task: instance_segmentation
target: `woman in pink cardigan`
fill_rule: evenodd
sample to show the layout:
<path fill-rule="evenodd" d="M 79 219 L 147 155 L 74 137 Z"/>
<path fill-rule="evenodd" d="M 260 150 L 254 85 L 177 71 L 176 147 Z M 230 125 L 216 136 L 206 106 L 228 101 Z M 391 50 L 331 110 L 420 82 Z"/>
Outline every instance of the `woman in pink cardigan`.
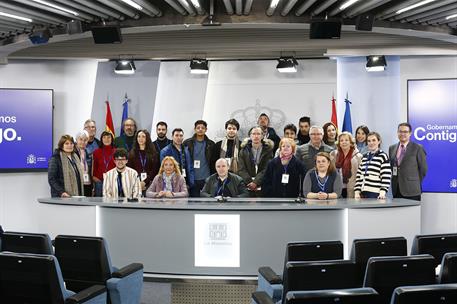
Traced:
<path fill-rule="evenodd" d="M 146 197 L 153 198 L 173 198 L 188 197 L 188 192 L 186 184 L 184 177 L 180 173 L 179 166 L 175 159 L 171 156 L 167 156 L 163 159 L 158 175 L 156 175 L 146 192 Z"/>

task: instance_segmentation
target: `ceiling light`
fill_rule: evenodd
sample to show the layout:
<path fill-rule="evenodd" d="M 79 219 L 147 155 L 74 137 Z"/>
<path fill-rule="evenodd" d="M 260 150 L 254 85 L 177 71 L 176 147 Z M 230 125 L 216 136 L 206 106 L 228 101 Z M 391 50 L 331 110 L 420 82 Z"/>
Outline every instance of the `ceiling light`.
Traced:
<path fill-rule="evenodd" d="M 209 70 L 208 65 L 208 61 L 205 59 L 199 59 L 195 58 L 190 61 L 190 64 L 191 74 L 208 74 Z"/>
<path fill-rule="evenodd" d="M 281 73 L 293 73 L 297 72 L 297 68 L 298 64 L 297 60 L 293 57 L 282 57 L 278 59 L 278 63 L 276 67 L 277 70 Z"/>
<path fill-rule="evenodd" d="M 340 6 L 340 10 L 344 10 L 355 3 L 359 1 L 360 0 L 350 0 L 346 2 Z"/>
<path fill-rule="evenodd" d="M 396 14 L 400 14 L 402 13 L 418 7 L 435 1 L 437 0 L 425 0 L 420 2 L 419 2 L 415 4 L 409 6 L 401 9 L 396 12 Z"/>
<path fill-rule="evenodd" d="M 135 2 L 131 0 L 121 0 L 121 1 L 138 10 L 143 10 L 143 7 L 138 4 Z"/>
<path fill-rule="evenodd" d="M 452 14 L 454 15 L 447 16 L 446 19 L 447 20 L 454 18 L 456 18 L 457 16 L 457 14 Z"/>
<path fill-rule="evenodd" d="M 60 6 L 46 1 L 40 0 L 33 0 L 33 1 L 50 7 L 66 12 L 71 14 L 75 16 L 76 16 L 80 15 L 76 12 L 65 8 Z"/>
<path fill-rule="evenodd" d="M 15 15 L 2 12 L 0 12 L 0 16 L 3 16 L 11 18 L 20 20 L 30 22 L 34 21 L 32 19 L 19 16 Z"/>
<path fill-rule="evenodd" d="M 272 0 L 270 4 L 270 8 L 275 8 L 278 4 L 280 0 Z"/>
<path fill-rule="evenodd" d="M 194 7 L 199 8 L 200 6 L 200 4 L 198 0 L 191 0 L 192 3 Z"/>
<path fill-rule="evenodd" d="M 366 57 L 367 61 L 366 66 L 366 70 L 369 72 L 377 72 L 384 71 L 387 65 L 385 56 L 368 56 Z"/>
<path fill-rule="evenodd" d="M 114 71 L 116 74 L 127 75 L 131 75 L 135 73 L 136 68 L 133 60 L 119 60 L 114 70 Z"/>

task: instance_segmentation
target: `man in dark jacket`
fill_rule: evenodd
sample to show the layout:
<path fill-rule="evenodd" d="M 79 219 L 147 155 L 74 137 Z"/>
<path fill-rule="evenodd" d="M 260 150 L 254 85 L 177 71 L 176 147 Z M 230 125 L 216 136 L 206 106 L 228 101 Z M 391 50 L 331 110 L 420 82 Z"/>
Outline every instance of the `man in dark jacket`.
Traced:
<path fill-rule="evenodd" d="M 229 172 L 228 162 L 225 158 L 221 158 L 216 161 L 216 169 L 217 173 L 213 174 L 207 179 L 205 184 L 201 192 L 201 197 L 248 197 L 249 195 L 248 191 L 241 177 L 233 173 Z"/>
<path fill-rule="evenodd" d="M 197 120 L 194 125 L 194 135 L 190 138 L 186 139 L 183 144 L 184 146 L 188 147 L 193 164 L 195 179 L 194 187 L 190 191 L 190 197 L 200 197 L 200 192 L 204 185 L 207 178 L 215 172 L 215 165 L 212 161 L 213 159 L 212 155 L 215 143 L 206 136 L 207 124 L 204 120 Z"/>
<path fill-rule="evenodd" d="M 279 146 L 280 138 L 272 127 L 269 127 L 270 121 L 269 117 L 267 114 L 263 113 L 259 116 L 258 120 L 258 124 L 262 129 L 265 135 L 264 137 L 273 141 L 274 143 L 274 148 L 272 151 L 272 157 L 276 150 Z"/>
<path fill-rule="evenodd" d="M 243 179 L 246 184 L 251 196 L 257 196 L 260 192 L 264 175 L 268 162 L 273 158 L 272 154 L 274 145 L 273 141 L 269 139 L 263 139 L 263 130 L 259 127 L 253 127 L 249 133 L 250 138 L 245 139 L 241 144 L 241 148 L 239 156 L 239 162 L 240 164 L 238 173 Z"/>
<path fill-rule="evenodd" d="M 192 161 L 190 153 L 188 147 L 183 145 L 183 138 L 184 134 L 183 130 L 179 128 L 175 128 L 172 132 L 172 143 L 166 146 L 160 153 L 160 163 L 167 156 L 173 157 L 178 163 L 180 167 L 181 174 L 185 179 L 189 189 L 191 189 L 194 185 L 194 170 Z"/>

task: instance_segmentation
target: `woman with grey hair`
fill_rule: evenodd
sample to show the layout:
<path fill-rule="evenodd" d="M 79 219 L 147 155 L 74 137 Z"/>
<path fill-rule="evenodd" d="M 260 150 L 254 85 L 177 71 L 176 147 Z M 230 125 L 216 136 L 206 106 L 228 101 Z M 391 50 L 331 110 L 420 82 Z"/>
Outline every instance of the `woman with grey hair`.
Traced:
<path fill-rule="evenodd" d="M 92 154 L 89 153 L 87 147 L 89 136 L 88 132 L 86 130 L 82 130 L 76 134 L 75 141 L 76 139 L 75 150 L 76 154 L 79 156 L 81 165 L 83 169 L 83 173 L 84 195 L 90 198 L 92 195 L 93 188 L 92 185 Z"/>

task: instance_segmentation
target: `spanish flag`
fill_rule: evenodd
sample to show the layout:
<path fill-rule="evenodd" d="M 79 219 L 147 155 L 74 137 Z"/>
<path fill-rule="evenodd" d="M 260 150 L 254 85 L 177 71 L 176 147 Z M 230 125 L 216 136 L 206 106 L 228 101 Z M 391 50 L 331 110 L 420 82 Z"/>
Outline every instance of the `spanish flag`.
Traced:
<path fill-rule="evenodd" d="M 113 122 L 110 108 L 109 101 L 106 101 L 107 110 L 106 111 L 106 122 L 105 131 L 111 132 L 113 136 L 114 137 L 115 137 L 115 133 L 114 126 Z"/>
<path fill-rule="evenodd" d="M 335 126 L 338 130 L 337 112 L 336 107 L 336 101 L 333 95 L 332 97 L 332 110 L 331 121 Z"/>

